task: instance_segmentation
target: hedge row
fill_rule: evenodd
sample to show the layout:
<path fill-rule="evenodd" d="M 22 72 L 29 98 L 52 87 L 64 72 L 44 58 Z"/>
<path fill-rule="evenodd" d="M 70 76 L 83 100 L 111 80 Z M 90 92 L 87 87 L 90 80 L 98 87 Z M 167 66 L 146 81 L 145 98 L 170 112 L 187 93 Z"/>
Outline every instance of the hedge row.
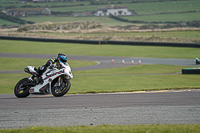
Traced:
<path fill-rule="evenodd" d="M 43 8 L 41 7 L 46 8 L 44 7 L 49 8 L 55 8 L 64 7 L 68 7 L 81 6 L 85 6 L 85 4 L 78 4 L 74 5 L 61 5 L 57 6 L 51 5 L 53 6 L 45 5 L 47 6 L 34 5 L 36 6 L 30 5 L 24 5 L 19 7 L 17 6 L 7 6 L 4 8 L 8 9 L 19 8 Z"/>
<path fill-rule="evenodd" d="M 21 24 L 28 24 L 26 23 L 31 24 L 35 23 L 34 22 L 23 20 L 17 17 L 9 16 L 11 15 L 6 15 L 5 13 L 1 12 L 0 13 L 0 18 L 3 19 L 16 23 Z"/>
<path fill-rule="evenodd" d="M 119 21 L 132 23 L 136 23 L 151 24 L 167 24 L 165 25 L 161 25 L 163 26 L 157 25 L 144 25 L 140 27 L 140 29 L 159 28 L 164 29 L 162 28 L 166 28 L 181 27 L 200 27 L 200 21 L 189 21 L 184 24 L 182 23 L 184 22 L 174 22 L 170 21 L 162 22 L 149 22 L 145 21 L 131 20 L 125 19 L 118 16 L 110 15 L 109 17 Z"/>
<path fill-rule="evenodd" d="M 200 74 L 200 69 L 192 68 L 186 68 L 182 69 L 182 74 Z"/>

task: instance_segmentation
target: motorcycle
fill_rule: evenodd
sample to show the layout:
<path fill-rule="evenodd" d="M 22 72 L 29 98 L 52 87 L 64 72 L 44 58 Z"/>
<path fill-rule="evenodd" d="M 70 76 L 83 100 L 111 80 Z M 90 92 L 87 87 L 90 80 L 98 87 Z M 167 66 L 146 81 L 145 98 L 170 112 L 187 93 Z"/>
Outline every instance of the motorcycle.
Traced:
<path fill-rule="evenodd" d="M 36 68 L 32 66 L 26 66 L 28 67 L 23 70 L 27 73 L 34 75 L 35 79 L 31 80 L 28 78 L 24 78 L 19 81 L 16 85 L 14 89 L 14 93 L 16 97 L 20 98 L 24 98 L 30 95 L 31 94 L 51 94 L 56 97 L 60 97 L 66 94 L 69 90 L 71 86 L 71 82 L 70 81 L 73 77 L 73 75 L 71 71 L 71 69 L 68 63 L 60 63 L 60 66 L 52 67 L 48 67 L 46 71 L 42 74 L 44 75 L 39 75 Z M 43 80 L 42 81 L 42 82 L 39 81 Z"/>

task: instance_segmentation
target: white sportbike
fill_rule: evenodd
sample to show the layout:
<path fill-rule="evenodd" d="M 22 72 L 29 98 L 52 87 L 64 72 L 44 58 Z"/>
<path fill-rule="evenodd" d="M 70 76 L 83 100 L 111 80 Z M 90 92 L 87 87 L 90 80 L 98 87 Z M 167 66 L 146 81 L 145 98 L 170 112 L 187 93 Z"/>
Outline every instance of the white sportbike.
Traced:
<path fill-rule="evenodd" d="M 61 63 L 60 66 L 52 67 L 48 67 L 46 71 L 42 74 L 44 75 L 37 75 L 39 74 L 35 71 L 37 70 L 35 67 L 31 66 L 26 66 L 28 67 L 24 69 L 24 71 L 35 76 L 36 77 L 32 80 L 31 80 L 28 78 L 24 78 L 19 81 L 16 85 L 14 89 L 14 93 L 16 97 L 21 98 L 23 98 L 28 96 L 31 94 L 51 94 L 56 97 L 60 97 L 66 94 L 69 90 L 71 86 L 70 79 L 74 78 L 73 77 L 73 73 L 72 75 L 71 69 L 68 63 Z M 41 83 L 39 83 L 39 79 L 41 79 L 41 77 L 43 81 L 41 85 Z"/>

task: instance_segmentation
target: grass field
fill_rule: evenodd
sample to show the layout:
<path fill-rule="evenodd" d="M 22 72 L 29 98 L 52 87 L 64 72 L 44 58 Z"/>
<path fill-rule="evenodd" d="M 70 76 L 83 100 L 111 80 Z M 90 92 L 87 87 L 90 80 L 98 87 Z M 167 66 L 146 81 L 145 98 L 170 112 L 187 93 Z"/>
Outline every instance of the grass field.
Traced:
<path fill-rule="evenodd" d="M 199 133 L 200 131 L 200 126 L 199 124 L 196 124 L 192 125 L 132 125 L 134 126 L 128 125 L 125 126 L 121 125 L 109 125 L 91 126 L 84 126 L 66 127 L 30 127 L 23 129 L 0 129 L 0 132 L 5 133 L 28 133 L 26 132 L 35 133 L 47 133 L 51 132 L 58 133 L 94 133 L 92 132 L 99 133 Z"/>
<path fill-rule="evenodd" d="M 147 14 L 152 14 L 161 13 L 166 12 L 164 13 L 178 12 L 191 11 L 195 11 L 193 10 L 199 11 L 200 2 L 196 0 L 191 0 L 193 1 L 187 1 L 175 2 L 169 1 L 171 2 L 164 2 L 144 3 L 135 3 L 121 4 L 115 6 L 127 6 L 129 10 L 134 10 L 136 11 L 138 15 Z M 134 16 L 128 17 L 130 16 L 124 17 L 127 19 L 134 20 L 138 20 L 150 22 L 152 21 L 157 22 L 170 21 L 176 22 L 183 21 L 190 21 L 199 20 L 199 13 L 185 13 L 181 14 L 162 14 L 158 15 L 142 16 Z M 109 5 L 86 5 L 88 6 L 83 6 L 81 9 L 79 6 L 69 7 L 54 8 L 50 8 L 51 11 L 58 11 L 63 12 L 76 11 L 74 12 L 90 11 L 97 10 L 98 7 L 107 6 L 111 6 Z M 82 17 L 76 17 L 72 18 L 68 17 L 69 20 L 65 20 L 68 21 L 73 21 L 78 19 L 87 20 L 98 19 L 99 17 L 88 18 Z M 121 25 L 120 23 L 112 20 L 107 20 L 105 18 L 103 23 L 105 23 L 110 26 L 111 25 Z M 34 19 L 34 21 L 39 22 L 44 21 L 39 18 Z M 64 22 L 63 21 L 64 18 L 62 18 L 55 20 Z M 55 21 L 53 18 L 49 17 L 50 22 L 51 21 Z M 126 23 L 126 25 L 130 24 L 131 23 Z"/>
<path fill-rule="evenodd" d="M 175 22 L 180 22 L 180 21 L 184 22 L 191 21 L 196 21 L 194 20 L 199 21 L 200 19 L 200 17 L 197 16 L 200 16 L 200 12 L 195 12 L 197 13 L 188 13 L 172 14 L 161 14 L 157 15 L 143 16 L 130 16 L 122 17 L 122 18 L 130 20 L 136 20 L 140 21 L 153 22 L 170 22 L 168 21 Z"/>
<path fill-rule="evenodd" d="M 172 2 L 174 1 L 161 2 L 143 3 L 129 3 L 119 4 L 115 4 L 115 6 L 128 6 L 126 7 L 130 10 L 134 10 L 138 13 L 136 14 L 152 14 L 164 12 L 178 12 L 195 10 L 197 11 L 199 10 L 200 2 L 197 0 L 192 0 L 188 1 L 179 1 Z M 84 6 L 81 8 L 78 6 L 70 7 L 52 8 L 48 8 L 52 11 L 58 11 L 63 12 L 72 11 L 79 12 L 86 11 L 90 11 L 97 10 L 98 6 L 99 7 L 111 6 L 111 4 L 107 4 L 103 5 L 90 5 Z"/>
<path fill-rule="evenodd" d="M 65 17 L 47 16 L 38 16 L 33 17 L 22 17 L 20 18 L 27 21 L 38 22 L 48 22 L 46 21 L 53 22 L 71 22 L 84 20 L 87 21 L 92 21 L 92 20 L 101 22 L 102 23 L 109 26 L 114 26 L 119 25 L 117 26 L 133 25 L 137 25 L 136 23 L 132 23 L 122 22 L 111 18 L 105 17 Z M 199 22 L 200 18 L 197 16 L 200 16 L 200 13 L 198 12 L 194 13 L 190 13 L 172 14 L 168 14 L 144 16 L 130 16 L 122 17 L 122 18 L 130 20 L 134 20 L 150 22 L 165 22 L 169 21 L 174 22 L 178 22 L 183 21 L 181 22 L 193 21 L 198 20 Z"/>
<path fill-rule="evenodd" d="M 180 73 L 182 69 L 188 67 L 182 66 L 158 65 L 135 65 L 129 67 L 115 68 L 99 70 L 73 71 L 74 77 L 75 78 L 71 80 L 72 84 L 71 91 L 70 89 L 69 93 L 84 93 L 111 92 L 126 91 L 147 90 L 170 89 L 174 89 L 199 88 L 200 84 L 198 81 L 200 77 L 199 75 L 186 75 L 168 74 L 171 73 Z M 196 48 L 185 48 L 163 47 L 130 46 L 110 45 L 97 45 L 77 44 L 55 43 L 34 42 L 24 41 L 16 41 L 0 40 L 1 46 L 0 53 L 15 53 L 56 54 L 60 52 L 64 53 L 68 55 L 88 55 L 111 56 L 141 57 L 169 58 L 180 58 L 193 59 L 196 57 L 198 57 L 200 49 Z M 21 70 L 28 65 L 40 66 L 46 61 L 42 59 L 16 59 L 0 58 L 1 63 L 0 70 Z M 0 93 L 13 93 L 13 89 L 16 83 L 21 79 L 30 75 L 23 73 L 17 74 L 0 74 Z M 69 58 L 69 62 L 72 68 L 79 66 L 95 64 L 97 62 L 93 62 L 71 61 Z M 143 74 L 150 74 L 150 73 L 155 75 L 140 75 Z M 10 64 L 6 66 L 4 64 Z"/>
<path fill-rule="evenodd" d="M 85 44 L 65 43 L 60 43 L 42 42 L 20 41 L 18 41 L 0 40 L 1 46 L 0 52 L 5 53 L 21 53 L 50 54 L 65 53 L 69 55 L 83 55 L 110 56 L 114 56 L 135 57 L 145 57 L 166 58 L 176 58 L 193 59 L 199 56 L 200 49 L 196 48 L 191 48 L 171 47 L 167 47 L 145 46 L 132 46 L 110 45 L 89 45 Z"/>
<path fill-rule="evenodd" d="M 13 6 L 13 5 L 17 7 L 28 5 L 33 6 L 48 7 L 51 11 L 58 12 L 72 12 L 70 11 L 77 12 L 81 12 L 85 11 L 90 12 L 95 10 L 99 7 L 111 6 L 114 3 L 115 6 L 126 6 L 130 10 L 134 10 L 136 11 L 138 15 L 151 14 L 150 16 L 136 16 L 126 17 L 127 19 L 134 20 L 149 21 L 147 22 L 154 21 L 160 22 L 167 21 L 173 21 L 177 22 L 181 21 L 185 22 L 186 21 L 190 21 L 199 20 L 199 13 L 190 13 L 176 14 L 178 12 L 199 11 L 199 8 L 200 4 L 199 0 L 174 1 L 158 2 L 151 2 L 151 0 L 149 2 L 141 3 L 128 3 L 118 4 L 116 3 L 121 1 L 109 1 L 108 0 L 107 4 L 103 4 L 104 2 L 99 2 L 102 3 L 102 4 L 96 5 L 90 5 L 90 2 L 78 2 L 74 3 L 66 2 L 56 2 L 40 3 L 18 4 L 19 3 L 9 4 L 2 4 L 1 8 L 5 8 L 9 6 Z M 74 21 L 82 19 L 83 20 L 97 20 L 101 17 L 53 17 L 40 16 L 36 17 L 21 18 L 29 21 L 38 22 L 43 22 L 47 21 L 58 22 Z M 109 20 L 105 18 L 107 17 L 102 17 L 101 21 L 109 26 L 120 25 L 120 26 L 125 25 L 130 25 L 130 23 L 120 22 L 111 19 Z M 175 13 L 175 14 L 171 14 L 153 15 L 155 14 L 159 14 L 164 12 L 165 13 Z M 52 7 L 55 6 L 59 6 L 61 5 L 66 5 L 66 7 Z M 79 4 L 84 4 L 84 6 L 75 6 Z M 71 7 L 67 7 L 67 5 L 74 5 Z M 1 22 L 0 24 L 6 24 L 6 22 Z M 10 23 L 8 23 L 12 25 L 14 24 Z"/>
<path fill-rule="evenodd" d="M 0 18 L 0 25 L 6 25 L 4 24 L 9 25 L 20 25 L 17 23 L 11 22 Z"/>
<path fill-rule="evenodd" d="M 163 2 L 147 3 L 142 3 L 134 4 L 133 2 L 133 5 L 129 4 L 125 5 L 123 3 L 123 5 L 128 7 L 129 10 L 134 10 L 139 14 L 152 14 L 164 12 L 180 12 L 184 11 L 197 10 L 197 11 L 199 10 L 198 5 L 199 7 L 200 3 L 198 0 L 191 0 L 189 1 L 173 1 Z"/>

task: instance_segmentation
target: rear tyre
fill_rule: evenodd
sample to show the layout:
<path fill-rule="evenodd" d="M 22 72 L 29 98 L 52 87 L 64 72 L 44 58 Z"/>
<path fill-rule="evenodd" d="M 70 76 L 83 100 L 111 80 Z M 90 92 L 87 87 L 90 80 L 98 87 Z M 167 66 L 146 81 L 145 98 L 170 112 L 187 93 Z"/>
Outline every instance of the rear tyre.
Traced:
<path fill-rule="evenodd" d="M 24 98 L 30 95 L 29 91 L 30 87 L 31 86 L 28 86 L 22 87 L 22 84 L 28 82 L 29 82 L 28 78 L 23 78 L 25 79 L 20 80 L 16 85 L 14 89 L 14 93 L 16 97 L 20 98 Z"/>
<path fill-rule="evenodd" d="M 66 94 L 69 90 L 71 86 L 71 84 L 70 80 L 64 79 L 60 86 L 57 86 L 57 82 L 53 83 L 52 86 L 51 90 L 53 95 L 53 96 L 58 97 L 60 97 Z"/>

